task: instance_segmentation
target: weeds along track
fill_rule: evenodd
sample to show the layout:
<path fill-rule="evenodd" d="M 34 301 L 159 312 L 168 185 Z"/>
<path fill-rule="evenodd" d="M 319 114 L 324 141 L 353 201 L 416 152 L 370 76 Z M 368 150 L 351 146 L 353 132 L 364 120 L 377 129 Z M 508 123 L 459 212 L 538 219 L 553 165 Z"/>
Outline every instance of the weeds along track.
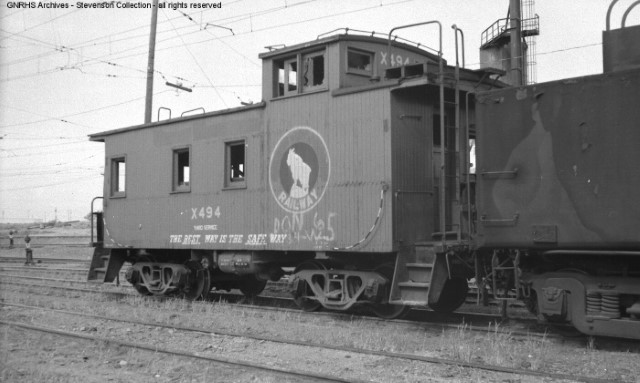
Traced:
<path fill-rule="evenodd" d="M 46 286 L 35 288 L 28 283 L 19 283 L 20 288 L 27 287 L 23 292 L 2 288 L 1 297 L 6 304 L 21 304 L 38 307 L 20 309 L 30 310 L 26 320 L 22 317 L 17 317 L 17 322 L 32 324 L 46 323 L 41 327 L 87 335 L 94 327 L 98 336 L 129 342 L 139 337 L 146 343 L 149 336 L 155 339 L 158 332 L 165 335 L 153 341 L 154 346 L 174 350 L 161 342 L 198 345 L 195 349 L 178 349 L 190 353 L 207 353 L 231 347 L 243 351 L 256 349 L 259 353 L 289 360 L 303 354 L 304 361 L 290 362 L 301 367 L 310 360 L 317 361 L 330 351 L 354 362 L 361 361 L 369 366 L 404 366 L 403 371 L 430 371 L 445 366 L 444 376 L 449 376 L 457 371 L 492 371 L 496 374 L 510 374 L 505 378 L 496 381 L 512 380 L 515 373 L 539 381 L 544 376 L 574 381 L 603 382 L 608 380 L 584 377 L 579 362 L 563 362 L 560 356 L 576 354 L 580 341 L 563 351 L 549 351 L 553 348 L 571 343 L 564 340 L 557 342 L 547 336 L 517 334 L 500 325 L 496 325 L 475 329 L 467 324 L 449 326 L 405 321 L 391 322 L 351 315 L 328 313 L 308 313 L 297 310 L 287 310 L 235 304 L 224 302 L 191 302 L 180 299 L 159 299 L 140 296 L 136 293 L 118 294 L 91 290 L 86 294 L 77 294 L 87 289 L 68 288 L 67 292 Z M 10 311 L 5 304 L 0 311 L 2 320 L 16 322 Z M 43 323 L 35 320 L 37 312 L 48 312 Z M 176 332 L 179 327 L 191 335 L 181 336 Z M 330 354 L 326 358 L 338 364 L 342 359 L 336 360 Z M 565 371 L 569 366 L 574 366 L 576 371 Z M 618 377 L 607 381 L 626 381 Z M 391 381 L 396 380 L 390 377 L 379 381 Z M 353 376 L 348 380 L 357 381 L 359 377 Z M 365 358 L 378 358 L 372 363 Z M 473 380 L 482 381 L 488 380 L 481 377 Z M 304 350 L 303 346 L 316 347 Z M 610 372 L 616 369 L 608 366 Z M 415 381 L 425 381 L 416 377 Z"/>
<path fill-rule="evenodd" d="M 223 292 L 212 292 L 209 297 L 208 302 L 225 302 L 254 310 L 271 311 L 286 311 L 299 312 L 309 316 L 325 316 L 351 318 L 359 318 L 364 321 L 403 323 L 410 326 L 418 324 L 426 327 L 439 328 L 454 328 L 464 323 L 470 331 L 485 332 L 489 326 L 497 322 L 504 322 L 500 316 L 492 314 L 472 313 L 451 313 L 445 314 L 437 313 L 427 309 L 412 309 L 404 320 L 388 320 L 375 317 L 365 309 L 356 310 L 350 313 L 332 312 L 308 312 L 300 311 L 291 298 L 286 298 L 279 296 L 260 296 L 247 300 L 242 294 Z M 18 286 L 22 288 L 29 289 L 31 293 L 45 294 L 49 296 L 57 290 L 62 294 L 77 293 L 96 295 L 102 295 L 107 298 L 118 299 L 128 296 L 139 296 L 126 282 L 119 286 L 111 284 L 98 284 L 78 279 L 67 279 L 27 276 L 20 274 L 8 274 L 0 273 L 0 284 Z M 551 337 L 544 327 L 538 326 L 534 319 L 518 318 L 503 326 L 499 331 L 506 332 L 515 337 Z M 173 298 L 159 297 L 149 299 L 164 300 Z M 32 281 L 45 282 L 39 285 Z M 42 271 L 48 269 L 38 269 Z"/>
<path fill-rule="evenodd" d="M 533 318 L 518 317 L 509 319 L 508 324 L 501 315 L 472 312 L 461 312 L 442 314 L 426 309 L 414 308 L 404 320 L 397 320 L 391 321 L 374 317 L 365 309 L 360 309 L 349 313 L 329 312 L 323 312 L 303 313 L 310 316 L 326 316 L 350 318 L 360 318 L 364 321 L 375 322 L 383 322 L 404 323 L 410 326 L 416 324 L 439 329 L 456 327 L 463 323 L 467 326 L 469 331 L 485 332 L 489 326 L 497 322 L 504 323 L 499 331 L 506 332 L 515 337 L 554 337 L 546 332 L 546 328 L 539 326 Z M 39 290 L 43 294 L 52 295 L 56 289 L 67 293 L 74 292 L 94 295 L 99 294 L 116 299 L 137 295 L 125 280 L 119 287 L 113 284 L 99 284 L 82 279 L 86 274 L 84 270 L 50 267 L 15 267 L 0 266 L 0 283 L 7 285 L 21 286 L 30 289 L 33 294 Z M 269 290 L 252 300 L 247 300 L 242 294 L 225 292 L 211 292 L 208 302 L 218 302 L 222 301 L 239 305 L 248 309 L 259 310 L 283 311 L 288 310 L 300 312 L 291 298 L 284 297 L 281 291 L 275 291 L 276 295 L 269 295 Z M 60 278 L 41 277 L 32 275 L 44 273 Z M 156 297 L 157 300 L 172 299 Z M 33 281 L 44 282 L 38 285 Z"/>
<path fill-rule="evenodd" d="M 366 360 L 366 358 L 391 358 L 395 360 L 395 364 L 403 366 L 414 364 L 436 364 L 440 366 L 450 366 L 522 376 L 583 382 L 612 382 L 608 380 L 527 369 L 506 367 L 474 362 L 466 362 L 452 358 L 434 357 L 412 354 L 325 344 L 307 340 L 296 340 L 281 336 L 252 335 L 247 332 L 212 330 L 203 326 L 191 327 L 110 316 L 90 314 L 83 312 L 53 309 L 37 306 L 3 303 L 2 306 L 20 309 L 21 313 L 13 316 L 19 318 L 35 318 L 38 312 L 48 312 L 59 317 L 65 317 L 62 322 L 72 327 L 72 331 L 51 328 L 51 321 L 44 323 L 21 324 L 17 322 L 0 321 L 3 325 L 16 326 L 27 330 L 46 332 L 63 336 L 81 338 L 86 340 L 116 343 L 123 346 L 175 355 L 264 370 L 273 373 L 338 382 L 351 382 L 359 380 L 358 376 L 340 377 L 315 371 L 303 371 L 285 367 L 269 366 L 257 362 L 250 357 L 246 359 L 235 355 L 231 358 L 216 355 L 215 347 L 210 344 L 200 344 L 201 347 L 178 350 L 165 337 L 168 332 L 171 338 L 184 340 L 178 344 L 185 345 L 199 344 L 196 339 L 204 337 L 209 341 L 217 340 L 233 344 L 247 343 L 258 350 L 249 350 L 245 346 L 243 354 L 260 353 L 259 349 L 274 349 L 278 355 L 314 355 L 314 361 L 319 355 L 340 354 L 354 360 Z M 144 333 L 145 342 L 132 341 L 130 326 L 136 326 L 136 333 Z M 103 328 L 105 322 L 111 323 L 110 331 L 104 332 L 95 327 L 98 322 Z M 97 335 L 87 335 L 86 332 L 95 332 Z M 285 347 L 288 351 L 276 350 Z M 299 361 L 294 365 L 300 365 L 303 361 Z"/>

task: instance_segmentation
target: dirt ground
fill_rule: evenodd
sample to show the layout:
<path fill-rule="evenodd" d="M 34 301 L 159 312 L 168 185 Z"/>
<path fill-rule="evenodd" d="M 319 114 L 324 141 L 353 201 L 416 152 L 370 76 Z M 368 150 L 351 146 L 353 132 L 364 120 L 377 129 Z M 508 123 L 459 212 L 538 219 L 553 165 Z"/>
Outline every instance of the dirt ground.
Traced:
<path fill-rule="evenodd" d="M 156 319 L 178 324 L 187 324 L 202 328 L 244 331 L 248 334 L 264 334 L 311 342 L 337 343 L 388 351 L 413 352 L 426 356 L 453 357 L 468 361 L 507 365 L 511 367 L 537 369 L 603 379 L 613 382 L 640 382 L 640 355 L 638 347 L 629 342 L 592 338 L 530 340 L 492 334 L 473 334 L 460 329 L 430 331 L 420 327 L 409 329 L 386 324 L 372 325 L 357 320 L 346 321 L 306 315 L 274 316 L 254 313 L 250 310 L 203 302 L 191 305 L 178 301 L 161 305 L 157 301 L 138 298 L 131 302 L 112 302 L 103 297 L 86 298 L 80 295 L 59 296 L 26 291 L 15 291 L 0 282 L 0 302 L 26 303 L 35 298 L 38 305 L 145 320 Z M 254 360 L 261 364 L 329 372 L 355 380 L 382 382 L 488 382 L 513 383 L 567 381 L 489 372 L 451 366 L 401 362 L 387 358 L 370 358 L 354 354 L 282 346 L 245 339 L 225 339 L 204 335 L 179 336 L 166 329 L 149 328 L 74 318 L 48 311 L 37 312 L 0 305 L 0 320 L 45 326 L 55 329 L 117 340 L 135 340 L 193 353 Z M 0 324 L 0 382 L 294 382 L 302 380 L 239 367 L 146 351 L 137 351 L 111 343 L 91 341 L 41 333 Z M 35 249 L 35 258 L 64 258 L 89 259 L 93 249 L 88 247 L 44 247 Z M 33 234 L 45 236 L 88 235 L 87 228 L 60 227 L 44 229 Z M 0 256 L 22 256 L 25 248 L 7 249 L 3 238 Z M 496 359 L 496 355 L 503 355 L 503 360 Z M 37 267 L 47 267 L 45 262 Z"/>

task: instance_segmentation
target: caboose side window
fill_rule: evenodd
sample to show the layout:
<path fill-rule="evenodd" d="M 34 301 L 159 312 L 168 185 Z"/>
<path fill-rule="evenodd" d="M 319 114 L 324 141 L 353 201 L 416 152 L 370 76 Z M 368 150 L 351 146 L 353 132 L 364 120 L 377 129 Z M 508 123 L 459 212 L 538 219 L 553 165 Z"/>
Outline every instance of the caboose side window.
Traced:
<path fill-rule="evenodd" d="M 172 192 L 186 192 L 190 191 L 190 148 L 186 148 L 174 149 L 173 154 L 173 183 Z"/>
<path fill-rule="evenodd" d="M 277 81 L 277 85 L 275 91 L 275 97 L 297 94 L 298 88 L 297 83 L 298 85 L 298 67 L 297 58 L 293 58 L 274 61 L 274 66 L 276 71 Z"/>
<path fill-rule="evenodd" d="M 323 50 L 287 58 L 273 61 L 274 89 L 274 97 L 279 97 L 296 95 L 305 92 L 309 92 L 326 89 L 326 68 L 325 51 Z"/>
<path fill-rule="evenodd" d="M 241 141 L 227 142 L 225 146 L 225 161 L 226 165 L 225 178 L 225 187 L 246 187 L 245 178 L 246 174 L 245 149 L 245 140 Z"/>
<path fill-rule="evenodd" d="M 111 158 L 111 190 L 110 197 L 124 197 L 126 189 L 125 187 L 126 183 L 126 161 L 125 157 Z"/>
<path fill-rule="evenodd" d="M 369 52 L 361 51 L 349 48 L 347 51 L 347 73 L 361 74 L 371 76 L 373 73 L 373 53 Z"/>
<path fill-rule="evenodd" d="M 323 86 L 325 78 L 325 62 L 323 52 L 311 54 L 302 57 L 303 67 L 302 79 L 303 83 L 303 88 L 305 91 L 311 88 Z"/>
<path fill-rule="evenodd" d="M 297 62 L 295 59 L 285 62 L 286 69 L 285 74 L 286 89 L 285 94 L 292 93 L 296 93 L 297 89 L 297 66 L 298 68 Z"/>

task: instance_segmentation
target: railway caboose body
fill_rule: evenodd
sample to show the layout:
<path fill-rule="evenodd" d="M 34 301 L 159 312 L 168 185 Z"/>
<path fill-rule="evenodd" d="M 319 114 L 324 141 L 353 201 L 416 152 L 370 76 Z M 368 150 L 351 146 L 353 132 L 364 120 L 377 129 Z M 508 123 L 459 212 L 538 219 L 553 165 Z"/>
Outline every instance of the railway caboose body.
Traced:
<path fill-rule="evenodd" d="M 441 137 L 440 120 L 453 124 L 454 108 L 447 107 L 441 120 L 437 55 L 411 45 L 368 36 L 344 34 L 263 53 L 263 102 L 238 108 L 167 120 L 91 135 L 91 140 L 105 142 L 104 225 L 103 249 L 96 256 L 93 278 L 112 280 L 123 261 L 134 264 L 127 278 L 143 292 L 163 294 L 190 291 L 187 296 L 206 294 L 210 288 L 240 288 L 249 293 L 257 293 L 268 279 L 276 280 L 282 276 L 282 267 L 296 267 L 292 285 L 309 310 L 319 303 L 333 309 L 344 309 L 363 302 L 388 310 L 390 301 L 404 304 L 427 304 L 431 278 L 437 259 L 433 241 L 441 238 L 438 188 L 443 150 L 456 147 L 454 136 Z M 458 71 L 458 88 L 468 90 L 486 78 L 485 72 Z M 453 103 L 454 68 L 448 66 L 445 102 Z M 440 287 L 432 302 L 447 288 L 449 271 L 440 267 Z M 461 276 L 454 290 L 459 305 L 466 292 L 466 282 Z M 446 209 L 447 228 L 457 225 L 461 215 Z M 199 285 L 184 276 L 206 273 Z"/>
<path fill-rule="evenodd" d="M 604 33 L 605 74 L 512 88 L 498 80 L 505 72 L 486 69 L 475 71 L 445 64 L 441 52 L 432 53 L 418 45 L 366 35 L 340 34 L 263 53 L 262 102 L 237 108 L 170 119 L 91 135 L 91 140 L 106 143 L 103 212 L 98 214 L 98 240 L 88 279 L 113 282 L 125 261 L 130 264 L 126 277 L 140 293 L 200 298 L 213 289 L 239 289 L 248 296 L 260 293 L 268 280 L 279 280 L 290 267 L 289 288 L 300 308 L 345 310 L 363 304 L 384 318 L 401 316 L 411 306 L 428 306 L 437 311 L 454 311 L 465 301 L 469 279 L 475 276 L 479 294 L 501 300 L 520 299 L 543 321 L 572 325 L 586 334 L 640 338 L 640 205 L 634 193 L 640 186 L 640 146 L 640 50 L 627 42 L 640 41 L 640 28 L 632 27 Z M 502 28 L 495 41 L 518 40 L 509 28 Z"/>

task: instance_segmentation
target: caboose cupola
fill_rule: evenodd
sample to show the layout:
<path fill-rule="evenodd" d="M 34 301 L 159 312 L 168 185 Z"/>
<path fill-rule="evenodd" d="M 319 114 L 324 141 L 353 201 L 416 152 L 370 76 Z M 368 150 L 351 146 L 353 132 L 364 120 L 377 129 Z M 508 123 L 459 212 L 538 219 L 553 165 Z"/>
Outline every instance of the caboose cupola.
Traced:
<path fill-rule="evenodd" d="M 386 80 L 399 78 L 401 73 L 408 76 L 425 74 L 426 70 L 416 71 L 415 68 L 426 68 L 427 64 L 436 64 L 438 59 L 437 55 L 425 51 L 420 43 L 392 41 L 392 50 L 388 50 L 388 39 L 375 36 L 375 32 L 366 32 L 368 35 L 352 34 L 361 32 L 347 29 L 344 34 L 338 34 L 327 37 L 319 36 L 317 40 L 288 47 L 283 47 L 266 52 L 259 56 L 263 61 L 263 100 L 274 100 L 326 91 L 336 92 L 347 88 L 368 87 L 382 83 Z M 402 71 L 401 67 L 412 65 L 413 71 Z"/>

